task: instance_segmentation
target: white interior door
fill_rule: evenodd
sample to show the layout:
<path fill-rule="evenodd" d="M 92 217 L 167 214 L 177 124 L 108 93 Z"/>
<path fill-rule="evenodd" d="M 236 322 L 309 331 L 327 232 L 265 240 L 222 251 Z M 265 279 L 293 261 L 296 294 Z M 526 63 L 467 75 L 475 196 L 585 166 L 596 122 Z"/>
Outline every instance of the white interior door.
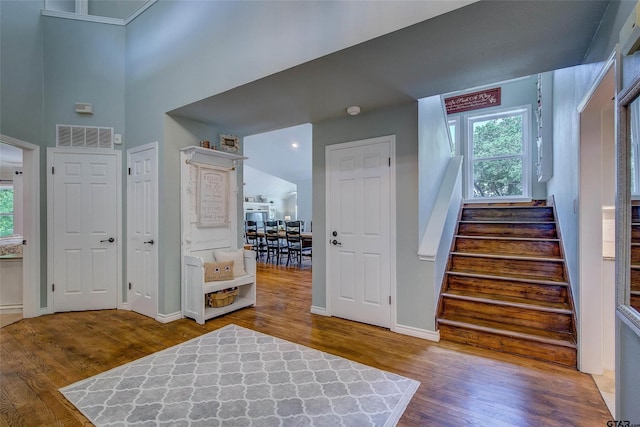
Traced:
<path fill-rule="evenodd" d="M 391 206 L 390 189 L 392 136 L 327 147 L 328 171 L 328 225 L 329 238 L 327 272 L 331 315 L 389 328 L 391 319 L 391 276 L 392 250 L 390 218 Z"/>
<path fill-rule="evenodd" d="M 117 307 L 117 290 L 120 263 L 118 262 L 120 193 L 118 188 L 120 168 L 120 153 L 115 151 L 49 149 L 50 176 L 49 195 L 49 256 L 53 306 L 54 312 L 81 310 L 109 309 Z"/>
<path fill-rule="evenodd" d="M 128 196 L 127 215 L 128 221 L 127 232 L 128 236 L 127 255 L 127 275 L 130 288 L 128 294 L 128 299 L 131 310 L 153 318 L 157 317 L 158 283 L 158 261 L 157 238 L 158 210 L 157 159 L 157 143 L 152 143 L 127 151 L 129 172 L 127 190 Z"/>

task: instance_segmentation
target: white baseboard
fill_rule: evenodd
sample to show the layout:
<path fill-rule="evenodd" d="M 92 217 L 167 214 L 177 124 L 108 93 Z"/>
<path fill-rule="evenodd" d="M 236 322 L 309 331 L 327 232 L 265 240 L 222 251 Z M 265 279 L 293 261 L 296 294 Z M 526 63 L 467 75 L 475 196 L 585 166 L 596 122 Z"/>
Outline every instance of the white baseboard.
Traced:
<path fill-rule="evenodd" d="M 123 310 L 130 310 L 130 309 L 127 302 L 122 302 L 124 303 L 120 303 L 117 308 Z"/>
<path fill-rule="evenodd" d="M 428 340 L 436 342 L 440 342 L 440 336 L 439 331 L 431 331 L 404 325 L 400 325 L 396 324 L 391 330 L 397 333 L 411 336 Z"/>
<path fill-rule="evenodd" d="M 169 323 L 180 319 L 183 317 L 181 311 L 180 311 L 169 314 L 157 314 L 156 318 L 154 319 L 162 323 Z"/>
<path fill-rule="evenodd" d="M 5 306 L 0 306 L 0 313 L 3 314 L 19 314 L 23 313 L 23 306 L 21 305 L 3 305 Z"/>
<path fill-rule="evenodd" d="M 310 312 L 313 314 L 325 316 L 329 316 L 329 314 L 325 307 L 311 306 L 311 308 Z"/>

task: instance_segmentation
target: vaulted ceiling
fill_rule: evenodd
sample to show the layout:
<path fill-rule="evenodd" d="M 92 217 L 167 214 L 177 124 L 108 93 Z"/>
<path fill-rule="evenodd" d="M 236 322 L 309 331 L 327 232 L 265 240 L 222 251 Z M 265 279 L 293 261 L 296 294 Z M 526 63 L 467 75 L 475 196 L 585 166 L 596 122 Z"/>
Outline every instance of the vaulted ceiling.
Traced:
<path fill-rule="evenodd" d="M 343 115 L 348 105 L 359 105 L 366 111 L 448 92 L 584 63 L 589 56 L 591 44 L 610 1 L 534 1 L 481 1 L 391 33 L 174 110 L 173 114 L 216 125 L 243 135 L 251 135 L 305 123 L 316 123 Z"/>

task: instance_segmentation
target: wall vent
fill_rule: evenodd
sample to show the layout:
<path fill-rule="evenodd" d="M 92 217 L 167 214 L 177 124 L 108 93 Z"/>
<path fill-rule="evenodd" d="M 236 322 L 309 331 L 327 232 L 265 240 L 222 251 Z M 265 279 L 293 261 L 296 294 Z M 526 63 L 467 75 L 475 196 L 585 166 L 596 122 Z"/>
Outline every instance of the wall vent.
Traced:
<path fill-rule="evenodd" d="M 88 148 L 102 148 L 113 149 L 113 141 L 114 129 L 111 127 L 92 127 L 65 125 L 58 124 L 56 127 L 56 146 L 61 147 Z"/>

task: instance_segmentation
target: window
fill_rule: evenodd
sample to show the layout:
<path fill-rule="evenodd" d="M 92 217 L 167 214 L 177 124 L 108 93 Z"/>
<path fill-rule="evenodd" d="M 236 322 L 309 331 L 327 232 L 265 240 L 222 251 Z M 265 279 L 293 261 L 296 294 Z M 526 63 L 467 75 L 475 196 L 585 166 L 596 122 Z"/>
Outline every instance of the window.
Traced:
<path fill-rule="evenodd" d="M 456 117 L 448 120 L 449 129 L 451 138 L 450 143 L 451 155 L 453 158 L 456 154 L 456 149 L 459 145 L 459 136 L 460 136 L 458 131 L 460 127 L 459 124 L 460 118 Z"/>
<path fill-rule="evenodd" d="M 529 120 L 530 114 L 530 106 L 483 115 L 467 117 L 467 126 L 469 142 L 468 151 L 468 175 L 469 179 L 467 193 L 468 198 L 474 199 L 483 198 L 517 198 L 530 197 L 529 178 L 530 161 L 528 157 L 530 134 Z"/>
<path fill-rule="evenodd" d="M 13 216 L 14 206 L 13 187 L 9 186 L 0 186 L 0 238 L 14 234 L 14 223 Z"/>

